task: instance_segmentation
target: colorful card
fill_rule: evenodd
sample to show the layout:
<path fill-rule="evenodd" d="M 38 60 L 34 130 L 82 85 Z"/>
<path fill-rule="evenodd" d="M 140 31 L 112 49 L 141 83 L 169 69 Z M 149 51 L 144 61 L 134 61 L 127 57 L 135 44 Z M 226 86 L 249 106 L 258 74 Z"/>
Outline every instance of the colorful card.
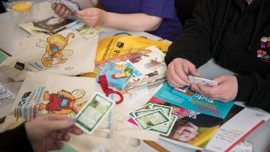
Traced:
<path fill-rule="evenodd" d="M 107 97 L 97 92 L 92 96 L 92 97 L 84 106 L 77 115 L 76 117 L 77 119 L 75 124 L 84 131 L 89 134 L 93 133 L 94 131 L 103 120 L 105 117 L 115 105 L 115 102 L 110 99 Z"/>

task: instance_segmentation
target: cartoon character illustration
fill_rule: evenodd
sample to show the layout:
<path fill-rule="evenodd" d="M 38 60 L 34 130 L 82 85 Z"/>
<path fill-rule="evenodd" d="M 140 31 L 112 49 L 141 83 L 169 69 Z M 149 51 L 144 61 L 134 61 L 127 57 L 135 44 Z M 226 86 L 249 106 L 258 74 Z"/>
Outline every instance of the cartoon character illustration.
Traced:
<path fill-rule="evenodd" d="M 121 65 L 117 64 L 116 63 L 114 67 L 115 69 L 120 71 L 120 73 L 116 73 L 111 75 L 112 78 L 115 79 L 126 78 L 130 76 L 133 70 L 131 67 Z"/>
<path fill-rule="evenodd" d="M 49 112 L 56 114 L 65 115 L 69 114 L 73 112 L 77 113 L 83 106 L 86 102 L 87 101 L 79 103 L 81 104 L 76 104 L 77 101 L 85 95 L 85 91 L 81 89 L 77 89 L 73 91 L 71 92 L 73 93 L 63 90 L 56 92 L 58 93 L 53 93 L 49 94 L 48 90 L 44 92 L 43 99 L 45 101 L 50 101 L 45 104 L 46 103 L 40 103 L 38 109 L 39 111 L 46 110 Z"/>
<path fill-rule="evenodd" d="M 42 57 L 41 61 L 44 67 L 51 67 L 54 65 L 58 64 L 62 64 L 66 62 L 68 58 L 64 58 L 64 56 L 68 56 L 72 54 L 74 52 L 71 50 L 65 49 L 68 43 L 68 41 L 70 37 L 75 38 L 75 34 L 73 33 L 69 33 L 66 37 L 66 38 L 61 35 L 57 34 L 52 35 L 47 38 L 47 41 L 41 40 L 35 45 L 38 47 L 46 48 L 46 52 L 45 53 Z"/>

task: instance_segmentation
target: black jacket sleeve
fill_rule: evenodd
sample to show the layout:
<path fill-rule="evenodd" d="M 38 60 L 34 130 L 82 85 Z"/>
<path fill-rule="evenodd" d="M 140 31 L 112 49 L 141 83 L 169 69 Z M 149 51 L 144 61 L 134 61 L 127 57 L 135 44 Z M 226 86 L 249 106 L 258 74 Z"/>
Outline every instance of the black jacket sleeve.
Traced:
<path fill-rule="evenodd" d="M 251 73 L 251 74 L 246 76 L 244 75 L 238 75 L 236 76 L 238 83 L 238 91 L 237 96 L 235 100 L 240 101 L 244 101 L 247 106 L 258 107 L 268 112 L 270 112 L 270 73 L 264 74 L 255 73 Z"/>
<path fill-rule="evenodd" d="M 201 0 L 194 9 L 192 18 L 186 21 L 182 34 L 170 45 L 169 50 L 165 56 L 165 60 L 166 64 L 169 64 L 173 59 L 178 58 L 184 58 L 192 62 L 197 68 L 205 63 L 209 60 L 211 59 L 211 41 L 210 37 L 212 32 L 212 28 L 216 9 L 215 5 L 217 5 L 215 0 Z"/>
<path fill-rule="evenodd" d="M 4 132 L 0 134 L 0 151 L 7 152 L 13 152 L 22 151 L 29 152 L 33 152 L 32 146 L 31 145 L 29 141 L 26 133 L 25 126 L 23 125 L 20 126 L 12 130 L 9 130 Z"/>

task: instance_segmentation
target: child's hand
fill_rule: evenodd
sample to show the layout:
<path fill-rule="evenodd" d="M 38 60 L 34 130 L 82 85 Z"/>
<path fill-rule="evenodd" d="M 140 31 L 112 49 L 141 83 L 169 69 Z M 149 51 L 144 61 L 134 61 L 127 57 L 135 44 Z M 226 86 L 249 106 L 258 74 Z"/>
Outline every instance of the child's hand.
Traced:
<path fill-rule="evenodd" d="M 52 3 L 51 7 L 56 14 L 61 17 L 67 18 L 68 16 L 72 15 L 72 11 L 68 9 L 65 5 L 57 3 Z"/>

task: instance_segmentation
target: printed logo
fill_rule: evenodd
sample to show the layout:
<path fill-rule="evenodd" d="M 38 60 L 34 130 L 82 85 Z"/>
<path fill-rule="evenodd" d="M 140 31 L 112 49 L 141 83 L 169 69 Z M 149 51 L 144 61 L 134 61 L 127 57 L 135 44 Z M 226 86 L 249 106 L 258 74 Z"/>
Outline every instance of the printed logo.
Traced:
<path fill-rule="evenodd" d="M 267 51 L 268 50 L 270 49 L 270 36 L 268 37 L 262 37 L 261 40 L 261 44 L 260 42 L 261 46 L 260 44 L 261 49 L 258 49 L 257 52 L 257 58 L 261 59 L 261 61 L 265 62 L 269 62 L 270 60 L 270 56 Z"/>
<path fill-rule="evenodd" d="M 14 67 L 16 69 L 20 70 L 21 71 L 25 68 L 25 64 L 23 63 L 17 62 Z"/>
<path fill-rule="evenodd" d="M 261 60 L 265 62 L 269 62 L 270 57 L 268 54 L 267 56 L 267 51 L 259 50 L 257 50 L 257 57 L 261 59 Z"/>

